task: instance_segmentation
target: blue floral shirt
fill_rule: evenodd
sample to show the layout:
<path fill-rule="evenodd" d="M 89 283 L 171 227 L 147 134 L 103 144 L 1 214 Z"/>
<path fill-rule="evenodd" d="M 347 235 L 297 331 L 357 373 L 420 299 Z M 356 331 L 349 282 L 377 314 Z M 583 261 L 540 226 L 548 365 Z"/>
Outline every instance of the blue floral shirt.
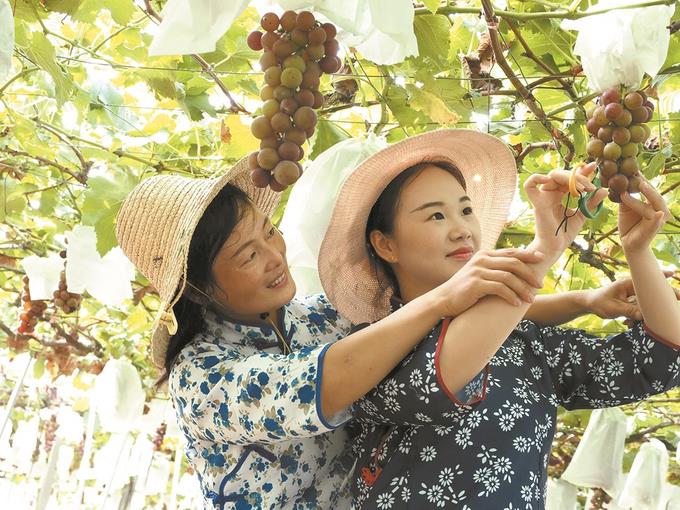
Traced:
<path fill-rule="evenodd" d="M 450 319 L 438 323 L 422 341 L 379 385 L 354 404 L 354 412 L 362 431 L 352 445 L 357 460 L 353 482 L 353 510 L 453 509 L 458 510 L 544 510 L 548 460 L 556 426 L 558 405 L 569 409 L 591 409 L 615 406 L 642 400 L 680 385 L 680 348 L 654 337 L 641 322 L 625 332 L 600 339 L 580 330 L 539 326 L 529 321 L 521 321 L 483 371 L 458 393 L 450 393 L 441 379 L 438 356 Z"/>
<path fill-rule="evenodd" d="M 283 355 L 274 328 L 231 323 L 210 312 L 205 313 L 206 327 L 180 354 L 170 373 L 169 386 L 179 425 L 188 442 L 187 455 L 200 480 L 206 508 L 265 509 L 349 509 L 349 483 L 352 464 L 348 432 L 342 425 L 351 417 L 347 411 L 333 417 L 323 417 L 320 406 L 320 388 L 324 356 L 329 346 L 349 333 L 350 323 L 340 317 L 322 294 L 294 301 L 284 307 L 282 333 L 293 352 Z"/>

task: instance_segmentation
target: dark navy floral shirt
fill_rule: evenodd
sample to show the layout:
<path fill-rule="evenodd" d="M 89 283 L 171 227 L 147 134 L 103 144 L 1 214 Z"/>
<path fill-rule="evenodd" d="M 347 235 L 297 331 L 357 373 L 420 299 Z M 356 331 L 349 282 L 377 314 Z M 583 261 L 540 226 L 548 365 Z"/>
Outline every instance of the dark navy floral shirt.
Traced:
<path fill-rule="evenodd" d="M 439 374 L 438 351 L 449 323 L 448 319 L 438 324 L 400 365 L 374 389 L 354 404 L 354 413 L 361 427 L 360 437 L 352 445 L 357 459 L 352 488 L 354 509 L 381 509 L 533 510 L 544 509 L 548 459 L 555 428 L 558 405 L 569 409 L 610 407 L 641 400 L 680 385 L 680 350 L 654 337 L 639 323 L 626 332 L 601 339 L 578 330 L 539 326 L 529 321 L 522 321 L 493 357 L 486 369 L 457 394 L 451 394 L 445 387 Z"/>
<path fill-rule="evenodd" d="M 293 301 L 284 307 L 283 333 L 292 349 L 292 354 L 283 355 L 273 328 L 235 324 L 221 319 L 212 312 L 206 313 L 207 328 L 182 350 L 170 374 L 169 388 L 181 430 L 188 441 L 187 455 L 200 480 L 206 508 L 263 509 L 345 509 L 350 507 L 349 486 L 352 463 L 346 427 L 339 427 L 351 417 L 348 411 L 333 417 L 323 417 L 320 408 L 320 388 L 324 354 L 331 343 L 347 336 L 351 325 L 339 316 L 323 295 Z"/>

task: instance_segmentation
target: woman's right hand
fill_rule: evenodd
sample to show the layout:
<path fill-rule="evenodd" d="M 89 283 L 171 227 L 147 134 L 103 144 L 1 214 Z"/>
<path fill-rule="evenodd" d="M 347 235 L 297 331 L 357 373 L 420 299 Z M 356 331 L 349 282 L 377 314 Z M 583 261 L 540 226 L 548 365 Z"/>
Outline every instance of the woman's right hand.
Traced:
<path fill-rule="evenodd" d="M 452 277 L 435 290 L 439 294 L 443 317 L 455 317 L 472 306 L 483 297 L 493 295 L 500 297 L 512 305 L 519 306 L 523 302 L 532 303 L 536 293 L 543 285 L 528 264 L 540 262 L 543 258 L 543 254 L 530 249 L 509 248 L 496 250 L 480 250 Z"/>

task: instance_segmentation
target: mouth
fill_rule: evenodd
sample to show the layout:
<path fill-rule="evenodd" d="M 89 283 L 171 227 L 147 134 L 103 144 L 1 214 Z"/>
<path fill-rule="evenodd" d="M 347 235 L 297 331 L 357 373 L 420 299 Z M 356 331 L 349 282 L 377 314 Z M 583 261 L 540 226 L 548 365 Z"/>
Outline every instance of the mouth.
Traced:
<path fill-rule="evenodd" d="M 275 289 L 283 287 L 286 283 L 288 279 L 286 273 L 284 272 L 267 286 L 267 288 Z"/>
<path fill-rule="evenodd" d="M 468 260 L 473 257 L 474 252 L 472 248 L 461 248 L 463 249 L 456 250 L 448 254 L 446 258 L 452 258 L 458 260 Z"/>

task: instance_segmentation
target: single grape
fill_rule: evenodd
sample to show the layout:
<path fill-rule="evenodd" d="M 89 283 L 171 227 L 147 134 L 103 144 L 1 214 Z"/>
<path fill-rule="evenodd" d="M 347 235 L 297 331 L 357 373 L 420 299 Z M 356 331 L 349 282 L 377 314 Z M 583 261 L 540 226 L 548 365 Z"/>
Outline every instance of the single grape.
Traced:
<path fill-rule="evenodd" d="M 628 177 L 633 175 L 640 170 L 639 169 L 637 161 L 635 157 L 627 157 L 621 161 L 619 169 L 620 169 L 620 173 Z"/>
<path fill-rule="evenodd" d="M 311 43 L 307 48 L 307 53 L 311 61 L 317 61 L 323 58 L 325 53 L 324 45 L 320 44 L 313 45 Z"/>
<path fill-rule="evenodd" d="M 646 124 L 642 124 L 642 127 L 644 131 L 644 138 L 643 136 L 642 142 L 644 142 L 648 139 L 651 134 L 651 128 Z"/>
<path fill-rule="evenodd" d="M 280 24 L 284 31 L 291 32 L 295 28 L 297 15 L 294 11 L 288 10 L 282 14 L 280 20 Z"/>
<path fill-rule="evenodd" d="M 605 111 L 603 106 L 598 106 L 595 110 L 593 114 L 593 120 L 600 126 L 606 126 L 609 122 L 607 118 L 606 119 Z"/>
<path fill-rule="evenodd" d="M 284 134 L 284 138 L 285 142 L 291 142 L 299 146 L 303 145 L 306 142 L 307 138 L 305 131 L 299 128 L 295 128 L 288 131 Z"/>
<path fill-rule="evenodd" d="M 314 28 L 309 32 L 308 37 L 309 43 L 312 45 L 322 45 L 326 41 L 327 37 L 326 31 L 320 26 Z"/>
<path fill-rule="evenodd" d="M 322 107 L 324 103 L 325 100 L 323 94 L 321 94 L 318 90 L 314 90 L 313 95 L 314 93 L 314 103 L 312 106 L 313 109 L 318 109 Z"/>
<path fill-rule="evenodd" d="M 639 175 L 639 174 L 633 176 L 629 178 L 628 192 L 631 193 L 639 193 L 640 191 L 640 186 L 643 181 Z"/>
<path fill-rule="evenodd" d="M 303 11 L 298 13 L 296 21 L 296 27 L 302 30 L 307 31 L 311 30 L 314 26 L 316 22 L 314 15 L 308 11 Z"/>
<path fill-rule="evenodd" d="M 620 193 L 617 192 L 611 189 L 611 185 L 609 185 L 610 189 L 609 191 L 608 198 L 613 202 L 617 203 L 621 203 Z"/>
<path fill-rule="evenodd" d="M 324 45 L 325 51 L 325 55 L 328 56 L 337 56 L 337 55 L 339 51 L 339 44 L 337 40 L 335 39 L 331 39 L 326 41 Z"/>
<path fill-rule="evenodd" d="M 617 126 L 621 126 L 624 127 L 630 125 L 632 121 L 632 116 L 630 112 L 630 111 L 624 109 L 621 113 L 614 121 L 614 122 Z"/>
<path fill-rule="evenodd" d="M 321 68 L 324 72 L 328 74 L 332 74 L 338 72 L 342 66 L 342 62 L 339 57 L 335 56 L 327 56 L 322 59 L 319 63 Z M 605 123 L 599 125 L 605 125 Z"/>
<path fill-rule="evenodd" d="M 627 191 L 628 187 L 628 178 L 624 175 L 618 174 L 608 179 L 610 180 L 608 182 L 610 190 L 614 191 L 617 193 L 621 193 Z"/>
<path fill-rule="evenodd" d="M 279 17 L 275 13 L 269 12 L 262 16 L 261 21 L 261 25 L 264 30 L 268 32 L 273 32 L 279 28 Z"/>
<path fill-rule="evenodd" d="M 284 60 L 283 65 L 284 69 L 292 67 L 297 68 L 300 72 L 304 73 L 306 71 L 307 65 L 303 58 L 297 55 L 291 55 Z"/>
<path fill-rule="evenodd" d="M 279 59 L 284 59 L 292 55 L 297 49 L 296 44 L 289 39 L 285 38 L 280 38 L 273 46 L 273 50 L 276 55 Z"/>
<path fill-rule="evenodd" d="M 318 62 L 311 61 L 307 61 L 309 62 L 306 62 L 306 69 L 302 70 L 302 72 L 308 71 L 313 72 L 318 75 L 321 76 L 321 75 L 323 71 L 322 71 Z"/>
<path fill-rule="evenodd" d="M 257 159 L 258 153 L 258 151 L 256 151 L 251 153 L 248 157 L 248 165 L 249 169 L 253 170 L 258 167 Z"/>
<path fill-rule="evenodd" d="M 627 128 L 623 127 L 617 127 L 612 130 L 612 139 L 616 144 L 620 145 L 624 145 L 630 141 L 630 132 Z"/>
<path fill-rule="evenodd" d="M 300 106 L 307 106 L 311 107 L 314 103 L 314 96 L 313 92 L 307 89 L 301 88 L 295 95 L 295 99 Z"/>
<path fill-rule="evenodd" d="M 336 27 L 331 23 L 324 23 L 320 26 L 326 31 L 327 39 L 332 39 L 336 37 L 337 33 Z"/>
<path fill-rule="evenodd" d="M 247 44 L 249 48 L 255 51 L 259 51 L 263 49 L 262 40 L 262 32 L 258 31 L 253 31 L 248 34 L 247 40 Z"/>
<path fill-rule="evenodd" d="M 630 142 L 637 143 L 642 142 L 644 138 L 645 132 L 643 127 L 639 125 L 632 125 L 629 127 L 630 135 Z"/>
<path fill-rule="evenodd" d="M 617 160 L 621 155 L 621 147 L 614 142 L 610 142 L 605 145 L 603 151 L 603 155 L 605 159 L 613 160 Z"/>
<path fill-rule="evenodd" d="M 281 160 L 274 169 L 273 175 L 277 182 L 283 185 L 290 185 L 296 182 L 300 175 L 298 167 L 293 161 Z"/>
<path fill-rule="evenodd" d="M 296 127 L 306 130 L 312 128 L 316 125 L 317 119 L 317 115 L 311 107 L 307 106 L 302 106 L 295 112 L 294 116 L 294 120 Z"/>
<path fill-rule="evenodd" d="M 645 107 L 648 112 L 647 118 L 647 122 L 648 122 L 653 119 L 654 109 L 646 106 Z"/>
<path fill-rule="evenodd" d="M 263 115 L 270 119 L 277 113 L 280 111 L 280 106 L 279 102 L 274 99 L 269 100 L 265 101 L 262 107 L 262 111 Z"/>
<path fill-rule="evenodd" d="M 631 92 L 626 95 L 624 99 L 624 104 L 629 110 L 633 110 L 643 105 L 643 98 L 639 93 L 635 92 Z"/>
<path fill-rule="evenodd" d="M 280 111 L 284 113 L 289 115 L 293 115 L 299 106 L 296 100 L 292 98 L 286 98 L 280 102 Z"/>
<path fill-rule="evenodd" d="M 269 86 L 265 86 L 261 89 L 260 94 L 260 98 L 264 101 L 266 101 L 273 98 L 274 96 L 274 88 Z"/>
<path fill-rule="evenodd" d="M 290 89 L 295 89 L 300 86 L 303 81 L 303 75 L 298 68 L 291 67 L 290 68 L 284 69 L 281 75 L 281 81 L 282 85 Z"/>
<path fill-rule="evenodd" d="M 261 140 L 272 135 L 273 131 L 270 124 L 270 120 L 264 116 L 260 116 L 253 120 L 251 127 L 251 132 L 257 139 Z"/>
<path fill-rule="evenodd" d="M 277 182 L 273 175 L 269 183 L 269 186 L 273 191 L 280 192 L 284 191 L 287 187 L 286 185 L 283 185 Z"/>
<path fill-rule="evenodd" d="M 276 135 L 272 134 L 272 135 L 265 138 L 261 140 L 260 145 L 260 149 L 264 149 L 269 148 L 277 149 L 279 144 L 278 137 L 277 139 Z"/>
<path fill-rule="evenodd" d="M 291 39 L 298 47 L 302 48 L 308 44 L 308 36 L 306 32 L 296 27 L 291 33 Z"/>
<path fill-rule="evenodd" d="M 622 157 L 625 158 L 629 158 L 637 156 L 639 149 L 639 144 L 630 142 L 622 146 Z"/>
<path fill-rule="evenodd" d="M 613 129 L 611 126 L 603 126 L 598 129 L 597 134 L 597 138 L 598 138 L 604 142 L 608 142 L 612 141 L 612 137 Z"/>
<path fill-rule="evenodd" d="M 314 90 L 319 88 L 320 84 L 320 76 L 313 71 L 309 70 L 304 73 L 300 86 L 302 88 Z"/>
<path fill-rule="evenodd" d="M 606 106 L 611 103 L 618 103 L 621 99 L 621 95 L 617 88 L 611 88 L 604 91 L 601 96 L 602 104 Z"/>
<path fill-rule="evenodd" d="M 280 66 L 272 66 L 267 69 L 264 74 L 264 79 L 266 84 L 272 87 L 276 87 L 281 84 L 281 78 L 282 70 Z"/>
<path fill-rule="evenodd" d="M 257 158 L 258 166 L 266 170 L 271 170 L 277 165 L 280 160 L 280 158 L 277 150 L 273 148 L 267 148 L 259 151 Z"/>
<path fill-rule="evenodd" d="M 264 188 L 269 184 L 271 177 L 271 173 L 261 168 L 256 168 L 250 173 L 251 180 L 256 187 L 260 188 Z"/>
<path fill-rule="evenodd" d="M 610 103 L 605 106 L 605 115 L 608 120 L 615 120 L 623 111 L 623 106 L 619 103 Z"/>
<path fill-rule="evenodd" d="M 588 119 L 592 119 L 593 117 L 594 112 L 597 107 L 597 105 L 593 103 L 591 103 L 585 107 L 586 117 Z"/>
<path fill-rule="evenodd" d="M 308 139 L 311 139 L 315 132 L 315 127 L 311 127 L 307 129 L 306 128 L 305 132 Z"/>
<path fill-rule="evenodd" d="M 611 178 L 618 173 L 618 166 L 616 162 L 611 160 L 604 160 L 600 166 L 600 171 L 602 175 L 607 178 Z"/>
<path fill-rule="evenodd" d="M 286 98 L 294 97 L 294 91 L 291 89 L 282 85 L 280 85 L 274 89 L 273 95 L 276 100 L 281 101 Z"/>
<path fill-rule="evenodd" d="M 652 112 L 653 113 L 655 109 L 654 105 L 649 99 L 645 99 L 645 100 L 642 105 L 650 109 Z"/>
<path fill-rule="evenodd" d="M 645 107 L 642 106 L 631 110 L 632 122 L 638 124 L 648 122 L 651 118 L 649 110 Z"/>
<path fill-rule="evenodd" d="M 272 117 L 271 121 L 271 125 L 273 130 L 279 133 L 283 133 L 287 131 L 292 128 L 292 122 L 290 116 L 282 112 L 278 112 Z"/>
<path fill-rule="evenodd" d="M 586 127 L 589 133 L 593 135 L 598 135 L 599 130 L 601 127 L 598 123 L 593 117 L 586 122 Z"/>
<path fill-rule="evenodd" d="M 264 51 L 272 51 L 275 44 L 281 37 L 275 32 L 267 32 L 262 35 L 261 41 Z"/>
<path fill-rule="evenodd" d="M 588 143 L 586 148 L 587 152 L 591 157 L 596 159 L 602 156 L 605 144 L 602 140 L 596 138 L 592 138 Z"/>
<path fill-rule="evenodd" d="M 302 151 L 301 147 L 295 143 L 286 141 L 282 143 L 278 150 L 279 155 L 282 160 L 297 161 L 301 160 L 301 155 Z"/>
<path fill-rule="evenodd" d="M 259 59 L 259 63 L 262 70 L 265 71 L 269 68 L 278 65 L 277 57 L 273 52 L 269 51 L 265 51 Z"/>

